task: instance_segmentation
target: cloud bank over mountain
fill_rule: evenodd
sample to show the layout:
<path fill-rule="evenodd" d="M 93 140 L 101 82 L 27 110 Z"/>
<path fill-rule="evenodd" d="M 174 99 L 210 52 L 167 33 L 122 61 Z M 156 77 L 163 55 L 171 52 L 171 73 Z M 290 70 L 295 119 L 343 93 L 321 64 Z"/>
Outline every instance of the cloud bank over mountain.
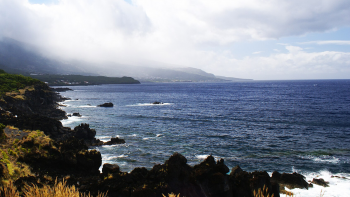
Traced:
<path fill-rule="evenodd" d="M 252 0 L 224 1 L 194 0 L 190 1 L 182 0 L 175 1 L 165 0 L 132 0 L 131 3 L 121 0 L 60 0 L 43 4 L 37 4 L 31 3 L 27 0 L 0 0 L 0 37 L 7 37 L 37 46 L 41 52 L 51 56 L 66 59 L 78 59 L 90 62 L 112 62 L 128 65 L 141 65 L 150 66 L 174 65 L 199 68 L 217 75 L 243 78 L 264 79 L 304 79 L 327 78 L 350 78 L 350 35 L 350 2 L 346 0 L 318 0 L 302 1 L 274 0 L 264 1 Z M 101 65 L 99 69 L 108 69 L 107 65 Z M 319 49 L 319 45 L 332 47 Z"/>

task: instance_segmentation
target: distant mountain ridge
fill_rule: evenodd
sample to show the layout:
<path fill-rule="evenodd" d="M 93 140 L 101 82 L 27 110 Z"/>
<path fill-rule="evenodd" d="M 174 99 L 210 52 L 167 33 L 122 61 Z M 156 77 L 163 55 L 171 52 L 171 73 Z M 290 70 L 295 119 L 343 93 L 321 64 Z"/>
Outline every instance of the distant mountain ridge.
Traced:
<path fill-rule="evenodd" d="M 0 42 L 0 68 L 10 73 L 29 74 L 33 73 L 38 74 L 87 74 L 79 69 L 61 61 L 60 61 L 45 57 L 39 53 L 37 49 L 33 46 L 8 38 L 4 38 Z"/>
<path fill-rule="evenodd" d="M 106 62 L 97 64 L 85 62 L 77 60 L 71 61 L 63 61 L 47 57 L 42 54 L 33 46 L 8 38 L 3 38 L 0 42 L 0 69 L 2 69 L 9 73 L 14 73 L 26 75 L 35 74 L 68 75 L 102 76 L 117 77 L 129 76 L 141 81 L 162 82 L 217 82 L 230 81 L 233 79 L 217 77 L 215 75 L 196 68 L 186 67 L 188 68 L 159 68 L 141 65 L 139 66 L 111 63 Z M 161 63 L 154 63 L 156 64 L 161 65 Z"/>

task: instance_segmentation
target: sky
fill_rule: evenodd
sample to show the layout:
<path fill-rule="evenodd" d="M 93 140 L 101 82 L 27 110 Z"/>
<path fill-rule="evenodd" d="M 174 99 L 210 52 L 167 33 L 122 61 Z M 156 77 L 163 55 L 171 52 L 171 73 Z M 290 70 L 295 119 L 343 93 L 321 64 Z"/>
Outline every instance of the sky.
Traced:
<path fill-rule="evenodd" d="M 350 0 L 237 0 L 135 0 L 0 0 L 0 38 L 9 37 L 38 47 L 42 52 L 51 56 L 71 60 L 75 59 L 93 62 L 112 62 L 128 65 L 171 67 L 189 67 L 198 68 L 215 75 L 260 80 L 301 79 L 350 79 Z"/>

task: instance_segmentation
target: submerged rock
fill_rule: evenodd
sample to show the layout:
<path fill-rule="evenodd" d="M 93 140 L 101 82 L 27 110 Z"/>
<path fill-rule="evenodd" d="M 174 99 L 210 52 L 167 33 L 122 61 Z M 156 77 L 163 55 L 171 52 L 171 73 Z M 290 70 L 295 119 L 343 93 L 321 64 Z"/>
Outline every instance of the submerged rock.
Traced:
<path fill-rule="evenodd" d="M 151 104 L 164 104 L 164 103 L 156 101 Z"/>

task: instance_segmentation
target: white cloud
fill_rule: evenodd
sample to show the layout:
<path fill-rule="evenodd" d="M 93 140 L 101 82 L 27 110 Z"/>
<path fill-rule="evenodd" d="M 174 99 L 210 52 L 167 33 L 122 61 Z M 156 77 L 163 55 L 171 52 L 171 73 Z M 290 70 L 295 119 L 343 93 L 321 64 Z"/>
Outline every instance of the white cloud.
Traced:
<path fill-rule="evenodd" d="M 139 64 L 148 61 L 152 61 L 200 68 L 218 74 L 248 78 L 264 78 L 263 73 L 268 78 L 281 78 L 275 73 L 294 73 L 296 78 L 300 76 L 298 72 L 306 73 L 307 67 L 314 69 L 316 74 L 322 71 L 330 73 L 340 71 L 340 65 L 345 69 L 347 53 L 330 52 L 318 53 L 307 53 L 300 48 L 285 43 L 288 53 L 276 53 L 268 57 L 258 57 L 258 53 L 254 53 L 254 57 L 247 57 L 241 60 L 234 59 L 234 54 L 227 50 L 228 46 L 237 42 L 264 40 L 299 35 L 304 35 L 311 32 L 323 32 L 350 26 L 350 0 L 311 0 L 307 1 L 297 0 L 271 0 L 267 1 L 251 0 L 239 0 L 233 1 L 219 0 L 215 1 L 209 0 L 132 0 L 132 5 L 122 0 L 59 0 L 57 4 L 43 5 L 31 4 L 26 0 L 0 0 L 0 35 L 37 45 L 45 51 L 61 57 L 82 59 L 89 61 L 112 61 L 120 63 Z M 211 46 L 219 49 L 211 51 Z M 316 68 L 312 63 L 318 64 Z"/>
<path fill-rule="evenodd" d="M 228 58 L 224 56 L 216 54 L 210 54 L 202 55 L 207 57 L 204 61 L 212 64 L 207 69 L 212 72 L 216 71 L 219 75 L 223 75 L 226 73 L 233 73 L 235 77 L 258 79 L 270 79 L 272 80 L 283 79 L 344 79 L 349 78 L 350 74 L 350 53 L 330 51 L 309 53 L 302 50 L 302 48 L 294 46 L 286 46 L 288 53 L 281 53 L 273 54 L 267 57 L 247 57 L 242 59 Z"/>
<path fill-rule="evenodd" d="M 318 40 L 320 41 L 315 41 L 303 42 L 299 44 L 310 44 L 325 45 L 331 44 L 332 45 L 350 45 L 350 40 Z"/>

